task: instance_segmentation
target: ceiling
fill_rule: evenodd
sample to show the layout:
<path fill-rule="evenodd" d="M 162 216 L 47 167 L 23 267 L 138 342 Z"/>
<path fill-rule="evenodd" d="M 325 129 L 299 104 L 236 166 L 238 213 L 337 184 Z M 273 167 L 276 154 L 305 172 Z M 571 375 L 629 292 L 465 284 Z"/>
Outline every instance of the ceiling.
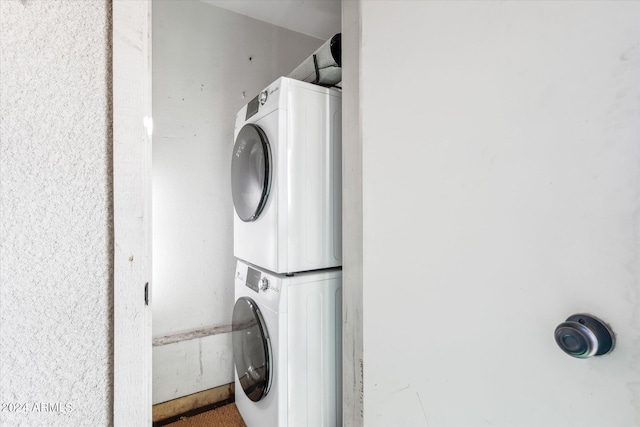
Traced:
<path fill-rule="evenodd" d="M 341 0 L 200 0 L 206 3 L 232 11 L 265 22 L 324 40 L 328 40 L 334 35 L 341 32 Z"/>

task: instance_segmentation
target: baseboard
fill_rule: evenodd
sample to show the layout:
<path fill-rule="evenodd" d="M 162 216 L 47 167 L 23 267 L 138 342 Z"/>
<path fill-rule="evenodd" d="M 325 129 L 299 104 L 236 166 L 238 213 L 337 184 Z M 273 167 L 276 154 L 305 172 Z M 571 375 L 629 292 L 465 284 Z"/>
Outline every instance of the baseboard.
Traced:
<path fill-rule="evenodd" d="M 189 395 L 165 402 L 153 405 L 152 410 L 152 417 L 154 423 L 173 418 L 188 413 L 195 411 L 201 408 L 210 408 L 220 403 L 226 402 L 233 399 L 234 395 L 234 383 L 230 383 L 224 385 Z"/>

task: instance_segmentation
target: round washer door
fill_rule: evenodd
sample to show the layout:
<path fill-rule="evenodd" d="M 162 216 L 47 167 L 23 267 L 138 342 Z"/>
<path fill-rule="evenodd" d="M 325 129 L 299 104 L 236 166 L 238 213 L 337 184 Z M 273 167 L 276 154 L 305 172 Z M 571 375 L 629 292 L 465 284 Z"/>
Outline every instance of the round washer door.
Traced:
<path fill-rule="evenodd" d="M 257 305 L 251 298 L 242 297 L 237 300 L 233 310 L 232 331 L 233 356 L 239 381 L 246 395 L 253 401 L 258 401 L 268 394 L 271 384 L 272 369 L 271 365 L 272 360 L 269 336 L 263 318 Z"/>
<path fill-rule="evenodd" d="M 265 133 L 259 126 L 252 124 L 246 124 L 239 132 L 234 145 L 231 169 L 231 182 L 233 203 L 237 214 L 242 221 L 249 222 L 257 219 L 266 205 L 269 194 L 271 183 L 272 160 L 270 146 Z"/>

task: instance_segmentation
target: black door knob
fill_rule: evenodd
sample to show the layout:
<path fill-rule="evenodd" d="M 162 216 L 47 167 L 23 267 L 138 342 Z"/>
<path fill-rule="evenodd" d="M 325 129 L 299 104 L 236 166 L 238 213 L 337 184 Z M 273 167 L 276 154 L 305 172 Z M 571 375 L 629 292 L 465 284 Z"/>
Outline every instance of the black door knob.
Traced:
<path fill-rule="evenodd" d="M 555 339 L 557 344 L 563 351 L 571 356 L 578 358 L 588 358 L 594 356 L 599 356 L 610 352 L 614 346 L 614 335 L 611 329 L 602 321 L 594 316 L 587 314 L 575 314 L 568 318 L 555 329 Z"/>

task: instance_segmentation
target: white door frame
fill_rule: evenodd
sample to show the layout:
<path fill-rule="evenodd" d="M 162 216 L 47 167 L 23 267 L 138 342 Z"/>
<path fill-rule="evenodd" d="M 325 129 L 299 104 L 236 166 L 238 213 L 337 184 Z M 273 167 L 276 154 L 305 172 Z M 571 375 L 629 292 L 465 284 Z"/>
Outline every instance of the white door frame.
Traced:
<path fill-rule="evenodd" d="M 151 306 L 144 303 L 145 284 L 151 283 L 151 142 L 150 134 L 152 103 L 151 34 L 152 0 L 112 0 L 113 68 L 113 139 L 114 261 L 113 340 L 114 344 L 113 413 L 113 426 L 120 427 L 152 425 L 152 355 Z M 345 255 L 345 273 L 359 285 L 345 302 L 356 315 L 346 327 L 350 335 L 343 344 L 349 349 L 342 364 L 345 375 L 344 398 L 350 405 L 345 407 L 345 420 L 347 424 L 362 425 L 362 347 L 361 276 L 362 260 L 361 236 L 357 234 L 349 237 L 361 240 L 348 247 L 352 256 Z M 354 196 L 359 194 L 361 207 L 360 171 L 353 172 Z M 344 27 L 358 44 L 357 25 L 349 21 Z M 345 152 L 345 156 L 358 164 L 360 152 L 356 146 L 354 153 Z M 362 214 L 356 210 L 344 216 L 346 223 Z M 357 76 L 360 63 L 352 65 Z M 349 2 L 347 10 L 353 12 Z"/>
<path fill-rule="evenodd" d="M 152 399 L 151 395 L 152 373 L 151 355 L 152 347 L 151 324 L 151 306 L 145 303 L 145 291 L 150 296 L 150 289 L 144 290 L 151 279 L 151 47 L 151 0 L 112 0 L 113 35 L 113 61 L 113 176 L 114 234 L 113 364 L 113 425 L 117 427 L 151 425 Z"/>

